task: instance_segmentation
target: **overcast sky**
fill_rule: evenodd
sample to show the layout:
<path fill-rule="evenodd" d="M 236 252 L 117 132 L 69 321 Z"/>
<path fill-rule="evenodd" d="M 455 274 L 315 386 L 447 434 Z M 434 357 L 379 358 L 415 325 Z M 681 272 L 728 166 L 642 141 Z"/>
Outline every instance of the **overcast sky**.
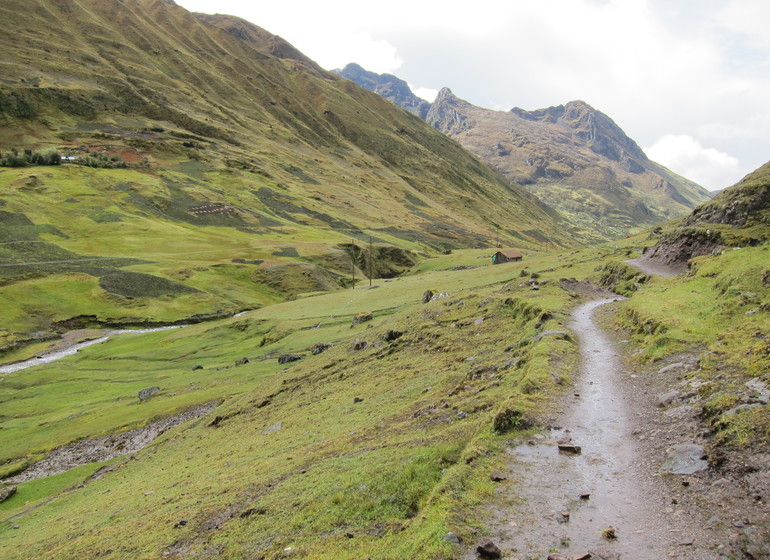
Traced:
<path fill-rule="evenodd" d="M 407 81 L 418 94 L 430 101 L 440 87 L 449 87 L 457 96 L 479 106 L 505 111 L 517 106 L 529 111 L 580 99 L 608 115 L 656 161 L 712 190 L 728 187 L 770 159 L 770 2 L 763 0 L 468 0 L 391 0 L 377 4 L 363 0 L 298 0 L 276 1 L 240 0 L 175 0 L 190 11 L 238 15 L 287 40 L 326 69 L 340 68 L 351 61 L 377 73 L 392 73 Z"/>

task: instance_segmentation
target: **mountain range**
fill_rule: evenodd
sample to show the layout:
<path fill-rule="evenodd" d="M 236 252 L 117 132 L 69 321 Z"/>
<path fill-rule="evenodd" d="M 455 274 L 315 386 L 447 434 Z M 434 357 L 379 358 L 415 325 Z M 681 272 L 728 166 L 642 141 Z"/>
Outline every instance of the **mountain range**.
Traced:
<path fill-rule="evenodd" d="M 656 166 L 605 116 L 581 102 L 535 111 L 495 112 L 473 107 L 445 90 L 429 108 L 415 101 L 409 111 L 322 68 L 279 37 L 235 17 L 192 14 L 169 0 L 2 0 L 0 9 L 0 246 L 0 547 L 4 560 L 95 558 L 122 559 L 442 559 L 480 556 L 587 557 L 588 546 L 565 537 L 563 522 L 588 516 L 590 539 L 611 557 L 639 527 L 603 502 L 602 494 L 626 483 L 665 501 L 649 505 L 663 518 L 693 523 L 676 532 L 665 522 L 647 535 L 667 550 L 656 557 L 769 557 L 770 538 L 766 499 L 770 492 L 770 322 L 770 163 L 690 212 L 702 192 Z M 585 386 L 586 337 L 610 350 L 600 369 L 628 393 L 606 392 L 629 411 L 611 418 L 588 397 L 601 423 L 623 426 L 635 468 L 601 470 L 599 488 L 579 488 L 574 450 L 594 458 L 597 442 L 569 426 L 582 423 L 579 395 Z M 690 474 L 659 476 L 664 457 L 681 442 L 709 469 Z M 556 432 L 576 436 L 560 468 L 549 474 L 559 498 L 551 503 L 537 485 L 521 490 L 555 464 Z M 642 255 L 687 269 L 675 278 L 653 277 L 627 261 Z M 605 304 L 598 330 L 582 328 L 577 306 Z M 664 220 L 667 211 L 683 217 L 613 242 L 579 246 Z M 521 251 L 524 260 L 493 266 L 497 243 Z M 497 157 L 496 170 L 460 145 L 474 140 Z M 558 212 L 533 195 L 543 189 L 572 203 Z M 525 465 L 514 447 L 541 454 L 543 463 Z M 519 541 L 497 547 L 490 537 L 513 530 Z M 525 508 L 531 500 L 545 509 L 535 517 Z M 381 90 L 408 97 L 407 86 Z M 575 482 L 568 498 L 561 481 Z"/>
<path fill-rule="evenodd" d="M 647 228 L 685 214 L 697 205 L 706 202 L 710 196 L 705 189 L 650 160 L 641 149 L 611 118 L 582 101 L 573 101 L 563 105 L 530 111 L 514 108 L 506 112 L 480 108 L 455 96 L 449 88 L 443 88 L 433 103 L 429 104 L 415 96 L 403 80 L 388 74 L 379 75 L 366 71 L 357 64 L 350 64 L 336 72 L 363 87 L 379 93 L 394 103 L 419 116 L 499 171 L 513 184 L 524 187 L 566 217 L 573 232 L 592 241 L 612 239 Z"/>

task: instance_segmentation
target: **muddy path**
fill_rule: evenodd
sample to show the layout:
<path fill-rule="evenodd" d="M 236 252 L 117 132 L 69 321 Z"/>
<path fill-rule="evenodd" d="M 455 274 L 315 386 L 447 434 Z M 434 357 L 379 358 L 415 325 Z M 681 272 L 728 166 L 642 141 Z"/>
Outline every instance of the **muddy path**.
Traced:
<path fill-rule="evenodd" d="M 679 494 L 701 484 L 698 479 L 684 475 L 661 474 L 665 450 L 673 442 L 661 436 L 660 441 L 651 445 L 648 439 L 657 420 L 653 396 L 646 390 L 644 378 L 628 368 L 614 341 L 596 324 L 595 313 L 605 306 L 612 306 L 613 299 L 603 299 L 583 304 L 574 311 L 570 327 L 580 342 L 581 370 L 572 389 L 543 420 L 546 430 L 524 441 L 512 441 L 509 450 L 508 479 L 498 486 L 499 505 L 494 508 L 489 538 L 482 538 L 467 551 L 465 559 L 480 557 L 475 546 L 489 540 L 502 550 L 502 558 L 518 559 L 574 558 L 625 560 L 657 560 L 664 558 L 695 560 L 724 557 L 717 552 L 722 536 L 697 501 L 684 499 Z M 698 443 L 682 428 L 681 443 Z M 676 366 L 685 369 L 693 364 L 683 363 Z"/>

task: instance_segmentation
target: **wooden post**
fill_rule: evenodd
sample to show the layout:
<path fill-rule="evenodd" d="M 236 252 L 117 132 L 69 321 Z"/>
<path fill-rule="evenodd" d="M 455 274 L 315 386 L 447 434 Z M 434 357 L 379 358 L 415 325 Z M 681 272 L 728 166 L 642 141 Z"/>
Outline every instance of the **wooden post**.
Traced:
<path fill-rule="evenodd" d="M 369 251 L 370 249 L 369 256 L 369 285 L 371 288 L 372 284 L 372 263 L 373 255 L 372 238 L 370 234 L 369 245 Z"/>

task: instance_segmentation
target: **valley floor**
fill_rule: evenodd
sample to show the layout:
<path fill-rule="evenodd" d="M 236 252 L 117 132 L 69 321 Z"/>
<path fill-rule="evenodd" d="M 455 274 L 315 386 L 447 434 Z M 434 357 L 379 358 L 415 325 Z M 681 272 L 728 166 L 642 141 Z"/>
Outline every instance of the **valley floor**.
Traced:
<path fill-rule="evenodd" d="M 761 558 L 750 553 L 760 553 L 761 525 L 770 512 L 763 500 L 768 488 L 766 456 L 743 457 L 747 467 L 753 462 L 764 476 L 748 480 L 738 470 L 709 468 L 688 474 L 660 474 L 668 466 L 667 451 L 679 444 L 702 445 L 703 428 L 697 417 L 698 408 L 687 401 L 688 381 L 685 374 L 697 368 L 697 354 L 680 354 L 646 368 L 628 366 L 632 345 L 626 340 L 615 340 L 597 324 L 596 315 L 612 314 L 612 299 L 585 303 L 574 312 L 571 327 L 580 341 L 582 363 L 580 375 L 574 387 L 554 409 L 542 412 L 542 425 L 549 427 L 542 433 L 510 443 L 506 479 L 497 487 L 498 504 L 490 508 L 489 536 L 473 543 L 463 558 L 492 557 L 479 553 L 476 548 L 490 542 L 501 549 L 503 558 L 569 560 L 583 558 L 622 560 Z M 706 465 L 698 454 L 684 459 L 672 470 L 692 470 Z"/>

